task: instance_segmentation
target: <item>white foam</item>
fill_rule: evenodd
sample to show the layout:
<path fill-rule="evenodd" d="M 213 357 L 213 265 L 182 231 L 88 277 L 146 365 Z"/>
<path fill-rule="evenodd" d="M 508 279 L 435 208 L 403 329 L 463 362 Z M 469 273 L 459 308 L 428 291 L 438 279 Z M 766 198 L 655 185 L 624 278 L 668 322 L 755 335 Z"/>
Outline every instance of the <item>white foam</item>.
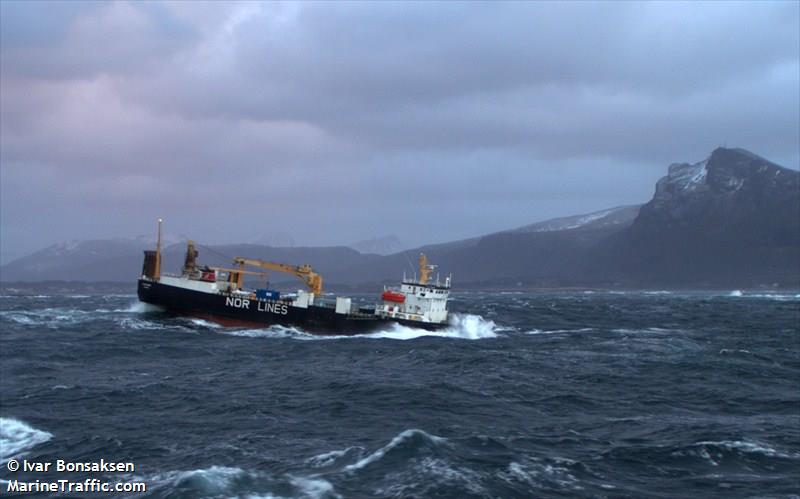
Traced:
<path fill-rule="evenodd" d="M 212 328 L 214 329 L 223 327 L 220 324 L 196 318 L 193 318 L 189 321 L 196 326 L 198 326 L 208 328 Z"/>
<path fill-rule="evenodd" d="M 353 471 L 358 470 L 375 462 L 382 458 L 388 452 L 409 439 L 419 436 L 434 443 L 438 444 L 447 442 L 447 439 L 427 433 L 421 430 L 412 429 L 402 431 L 387 444 L 366 457 L 353 464 L 350 464 L 344 467 L 343 471 Z"/>
<path fill-rule="evenodd" d="M 4 462 L 16 456 L 24 454 L 34 447 L 51 439 L 53 435 L 45 431 L 39 430 L 32 427 L 21 421 L 11 418 L 0 418 L 0 461 Z"/>
<path fill-rule="evenodd" d="M 673 329 L 675 330 L 653 327 L 637 329 L 621 328 L 611 330 L 615 333 L 626 334 L 649 334 L 658 333 L 679 332 L 682 330 L 678 329 Z"/>
<path fill-rule="evenodd" d="M 408 429 L 395 436 L 388 444 L 355 463 L 345 467 L 342 471 L 353 471 L 361 469 L 381 459 L 388 452 L 403 443 L 403 442 L 416 436 L 420 436 L 437 444 L 447 442 L 444 438 L 428 434 L 422 430 L 416 429 Z"/>
<path fill-rule="evenodd" d="M 741 297 L 743 296 L 743 292 L 740 290 L 734 290 L 729 293 L 729 296 L 734 297 Z"/>
<path fill-rule="evenodd" d="M 744 441 L 727 441 L 706 441 L 698 442 L 694 445 L 702 448 L 702 451 L 706 451 L 706 447 L 711 446 L 722 447 L 728 450 L 734 450 L 747 453 L 755 453 L 765 455 L 769 457 L 777 457 L 795 459 L 800 458 L 800 453 L 787 453 L 778 451 L 761 443 Z"/>
<path fill-rule="evenodd" d="M 748 298 L 761 299 L 767 299 L 779 301 L 793 301 L 800 300 L 800 294 L 789 294 L 767 293 L 751 293 L 734 295 L 735 291 L 728 296 L 735 296 Z"/>
<path fill-rule="evenodd" d="M 590 332 L 596 330 L 593 328 L 580 328 L 576 329 L 568 329 L 546 330 L 542 330 L 536 329 L 528 331 L 523 332 L 530 335 L 551 334 L 581 333 Z"/>
<path fill-rule="evenodd" d="M 185 326 L 151 321 L 150 321 L 134 317 L 127 317 L 119 321 L 119 325 L 124 329 L 133 330 L 174 330 L 188 332 L 197 332 Z"/>
<path fill-rule="evenodd" d="M 6 318 L 10 320 L 19 324 L 26 325 L 37 325 L 41 324 L 41 321 L 37 321 L 26 315 L 19 313 L 4 313 L 0 315 L 2 315 Z"/>
<path fill-rule="evenodd" d="M 342 450 L 336 450 L 316 455 L 304 461 L 312 467 L 323 467 L 332 464 L 337 460 L 352 451 L 359 450 L 363 450 L 363 448 L 358 446 L 352 446 Z"/>
<path fill-rule="evenodd" d="M 137 301 L 130 304 L 127 308 L 114 310 L 115 312 L 134 313 L 141 313 L 156 312 L 163 311 L 163 308 L 155 305 L 139 301 Z"/>
<path fill-rule="evenodd" d="M 475 495 L 485 495 L 486 491 L 480 483 L 481 478 L 479 474 L 467 468 L 459 468 L 451 466 L 446 460 L 435 458 L 426 457 L 419 463 L 418 467 L 425 473 L 435 476 L 438 482 L 443 481 L 446 483 L 457 484 L 464 487 Z"/>
<path fill-rule="evenodd" d="M 448 328 L 436 331 L 431 331 L 394 324 L 390 330 L 363 335 L 370 338 L 385 338 L 399 340 L 408 340 L 428 336 L 472 340 L 484 339 L 497 337 L 498 328 L 494 322 L 477 315 L 465 314 L 451 314 Z"/>
<path fill-rule="evenodd" d="M 744 349 L 728 349 L 724 348 L 719 351 L 719 354 L 726 354 L 739 353 L 752 354 L 752 352 L 748 350 Z"/>
<path fill-rule="evenodd" d="M 498 474 L 499 478 L 510 483 L 523 483 L 534 488 L 540 488 L 544 483 L 549 482 L 557 484 L 562 487 L 577 490 L 581 490 L 583 487 L 579 485 L 577 479 L 565 465 L 573 465 L 577 462 L 564 458 L 553 458 L 554 465 L 536 458 L 532 458 L 523 462 L 513 462 L 509 463 L 507 471 L 503 471 Z"/>
<path fill-rule="evenodd" d="M 213 466 L 209 468 L 184 471 L 173 471 L 153 476 L 150 481 L 161 483 L 170 483 L 174 485 L 181 485 L 188 481 L 192 483 L 193 486 L 201 489 L 205 495 L 220 495 L 225 494 L 235 479 L 243 475 L 244 471 L 240 468 L 232 467 Z"/>
<path fill-rule="evenodd" d="M 237 492 L 237 489 L 249 483 L 254 479 L 260 482 L 264 479 L 271 483 L 276 478 L 257 471 L 245 471 L 239 467 L 215 466 L 206 468 L 184 471 L 170 471 L 147 477 L 134 477 L 140 480 L 151 482 L 157 485 L 190 489 L 194 495 L 205 497 L 240 497 L 250 499 L 289 499 L 269 492 Z M 282 478 L 287 480 L 296 491 L 290 496 L 309 499 L 338 498 L 342 497 L 335 493 L 333 485 L 329 482 L 317 476 L 294 476 L 286 473 Z"/>
<path fill-rule="evenodd" d="M 318 339 L 308 333 L 295 328 L 278 325 L 274 325 L 261 329 L 232 329 L 220 328 L 219 332 L 223 334 L 234 336 L 254 338 L 286 338 L 309 339 Z"/>
<path fill-rule="evenodd" d="M 301 494 L 300 497 L 306 497 L 312 499 L 320 499 L 326 497 L 342 497 L 334 493 L 334 488 L 332 484 L 326 480 L 316 477 L 312 478 L 306 477 L 296 477 L 292 476 L 290 479 L 291 484 L 297 488 Z"/>

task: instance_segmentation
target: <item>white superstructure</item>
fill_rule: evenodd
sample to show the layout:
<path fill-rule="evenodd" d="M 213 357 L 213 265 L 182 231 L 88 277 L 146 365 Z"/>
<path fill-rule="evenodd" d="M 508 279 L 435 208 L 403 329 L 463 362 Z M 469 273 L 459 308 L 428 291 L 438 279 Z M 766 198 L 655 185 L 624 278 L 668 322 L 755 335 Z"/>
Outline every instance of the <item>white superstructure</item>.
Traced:
<path fill-rule="evenodd" d="M 382 303 L 376 306 L 376 315 L 388 317 L 395 319 L 419 321 L 433 323 L 446 323 L 448 318 L 447 303 L 450 291 L 450 279 L 448 276 L 443 285 L 438 283 L 434 284 L 424 283 L 420 281 L 403 281 L 399 289 L 386 289 L 382 296 Z"/>

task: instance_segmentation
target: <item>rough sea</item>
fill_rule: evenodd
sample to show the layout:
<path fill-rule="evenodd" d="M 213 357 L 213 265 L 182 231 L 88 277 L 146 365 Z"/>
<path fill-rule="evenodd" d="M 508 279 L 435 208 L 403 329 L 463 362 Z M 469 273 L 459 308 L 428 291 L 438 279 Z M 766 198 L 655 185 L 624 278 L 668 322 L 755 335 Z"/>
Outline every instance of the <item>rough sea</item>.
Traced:
<path fill-rule="evenodd" d="M 3 295 L 0 303 L 0 497 L 13 480 L 32 482 L 65 479 L 147 483 L 145 494 L 116 493 L 110 497 L 370 498 L 725 497 L 800 497 L 800 296 L 794 292 L 576 292 L 455 293 L 451 328 L 435 334 L 401 327 L 358 337 L 318 337 L 280 326 L 258 330 L 226 329 L 207 322 L 168 316 L 140 305 L 134 295 Z M 9 472 L 9 460 L 39 462 L 132 462 L 136 471 L 119 473 Z M 110 494 L 68 493 L 63 497 L 106 497 Z"/>

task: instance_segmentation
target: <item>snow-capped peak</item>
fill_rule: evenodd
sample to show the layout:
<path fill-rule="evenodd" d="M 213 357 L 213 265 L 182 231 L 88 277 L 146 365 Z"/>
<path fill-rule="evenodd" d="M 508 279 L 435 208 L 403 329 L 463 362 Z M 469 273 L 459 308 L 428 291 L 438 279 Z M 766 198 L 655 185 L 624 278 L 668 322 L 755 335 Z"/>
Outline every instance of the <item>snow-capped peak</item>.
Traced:
<path fill-rule="evenodd" d="M 669 182 L 676 186 L 679 191 L 692 191 L 705 184 L 707 173 L 708 158 L 695 164 L 676 164 L 670 166 L 668 176 Z"/>

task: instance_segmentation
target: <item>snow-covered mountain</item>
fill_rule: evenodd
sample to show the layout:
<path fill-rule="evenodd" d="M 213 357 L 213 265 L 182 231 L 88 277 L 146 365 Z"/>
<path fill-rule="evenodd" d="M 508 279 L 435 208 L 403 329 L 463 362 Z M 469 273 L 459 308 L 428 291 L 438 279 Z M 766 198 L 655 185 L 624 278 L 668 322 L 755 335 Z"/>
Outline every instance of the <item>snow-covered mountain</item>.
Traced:
<path fill-rule="evenodd" d="M 640 205 L 627 205 L 590 213 L 588 214 L 557 218 L 531 224 L 515 229 L 509 232 L 527 233 L 525 232 L 548 232 L 581 229 L 595 229 L 615 227 L 623 227 L 631 224 L 638 214 Z"/>
<path fill-rule="evenodd" d="M 623 286 L 742 287 L 763 285 L 800 286 L 800 172 L 778 166 L 745 150 L 719 148 L 702 162 L 671 164 L 665 177 L 658 181 L 653 198 L 643 206 L 626 206 L 539 222 L 478 237 L 402 251 L 402 244 L 393 235 L 372 239 L 346 247 L 288 248 L 253 244 L 218 246 L 201 249 L 202 262 L 221 266 L 230 260 L 219 255 L 241 255 L 300 264 L 309 263 L 322 272 L 328 284 L 352 286 L 371 282 L 378 290 L 384 281 L 394 282 L 405 270 L 413 272 L 415 256 L 422 251 L 445 272 L 452 273 L 459 286 Z M 152 235 L 133 238 L 59 243 L 0 267 L 1 281 L 81 280 L 86 281 L 134 281 L 142 268 L 142 249 L 154 247 Z M 165 269 L 179 269 L 184 249 L 181 236 L 165 236 Z"/>

